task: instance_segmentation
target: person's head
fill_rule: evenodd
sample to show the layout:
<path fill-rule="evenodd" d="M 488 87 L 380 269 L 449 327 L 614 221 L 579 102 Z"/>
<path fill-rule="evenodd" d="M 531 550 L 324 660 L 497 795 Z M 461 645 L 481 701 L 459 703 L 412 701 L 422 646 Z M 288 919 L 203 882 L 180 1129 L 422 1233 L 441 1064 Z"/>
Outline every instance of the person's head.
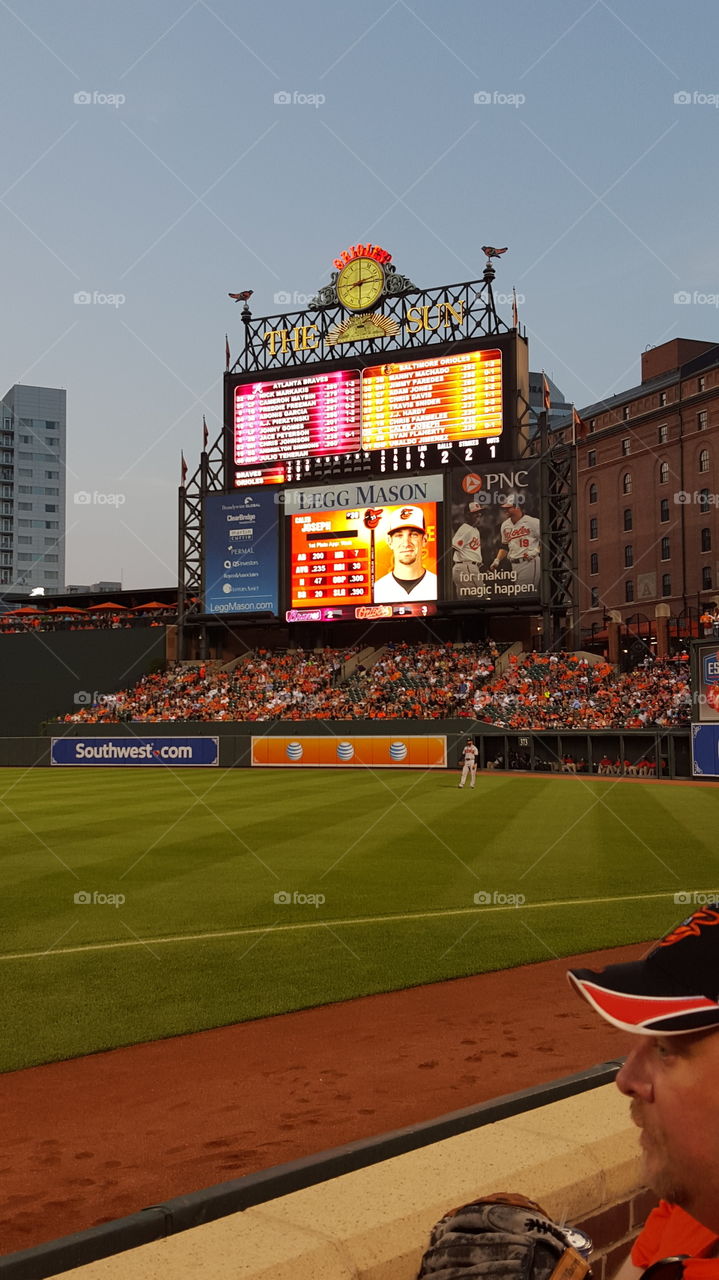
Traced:
<path fill-rule="evenodd" d="M 502 510 L 502 515 L 511 519 L 512 523 L 516 524 L 522 515 L 522 504 L 518 495 L 514 493 L 509 493 L 502 498 L 501 504 Z"/>
<path fill-rule="evenodd" d="M 631 1117 L 640 1129 L 645 1181 L 659 1196 L 680 1205 L 706 1226 L 719 1232 L 719 934 L 719 903 L 712 903 L 700 909 L 662 939 L 640 962 L 610 966 L 601 972 L 571 970 L 568 976 L 573 985 L 606 1020 L 632 1034 L 630 1052 L 617 1077 L 617 1086 L 630 1100 Z"/>
<path fill-rule="evenodd" d="M 423 558 L 427 540 L 424 514 L 421 508 L 416 506 L 405 506 L 392 512 L 388 519 L 386 531 L 387 541 L 393 555 L 393 573 L 399 578 L 413 579 L 421 577 L 424 571 Z"/>

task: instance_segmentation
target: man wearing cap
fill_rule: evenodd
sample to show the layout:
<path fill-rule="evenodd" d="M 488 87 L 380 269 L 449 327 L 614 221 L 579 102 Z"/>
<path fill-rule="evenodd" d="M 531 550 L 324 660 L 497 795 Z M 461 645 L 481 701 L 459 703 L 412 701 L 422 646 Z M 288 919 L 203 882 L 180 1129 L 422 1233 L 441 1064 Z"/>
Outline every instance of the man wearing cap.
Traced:
<path fill-rule="evenodd" d="M 539 518 L 523 514 L 522 496 L 510 493 L 505 496 L 502 502 L 502 510 L 506 517 L 502 522 L 500 528 L 500 547 L 491 566 L 492 570 L 509 567 L 515 574 L 515 582 L 539 589 L 541 568 L 540 564 L 541 536 Z M 502 561 L 508 561 L 508 565 Z"/>
<path fill-rule="evenodd" d="M 655 1262 L 682 1257 L 687 1261 L 667 1271 L 666 1280 L 685 1274 L 687 1280 L 719 1280 L 719 901 L 699 909 L 664 937 L 640 962 L 610 966 L 601 972 L 574 970 L 567 975 L 576 989 L 607 1021 L 633 1035 L 633 1045 L 615 1083 L 630 1100 L 631 1118 L 640 1130 L 644 1179 L 661 1200 L 650 1215 L 616 1280 L 632 1280 Z"/>
<path fill-rule="evenodd" d="M 393 570 L 376 580 L 374 586 L 374 603 L 403 602 L 407 600 L 437 600 L 437 576 L 425 568 L 423 562 L 427 541 L 427 534 L 423 509 L 416 506 L 404 506 L 391 510 L 385 524 L 386 539 L 393 555 Z"/>
<path fill-rule="evenodd" d="M 462 751 L 463 766 L 460 783 L 458 785 L 461 790 L 464 786 L 468 775 L 470 778 L 470 789 L 474 789 L 476 780 L 478 749 L 472 738 L 468 737 Z"/>

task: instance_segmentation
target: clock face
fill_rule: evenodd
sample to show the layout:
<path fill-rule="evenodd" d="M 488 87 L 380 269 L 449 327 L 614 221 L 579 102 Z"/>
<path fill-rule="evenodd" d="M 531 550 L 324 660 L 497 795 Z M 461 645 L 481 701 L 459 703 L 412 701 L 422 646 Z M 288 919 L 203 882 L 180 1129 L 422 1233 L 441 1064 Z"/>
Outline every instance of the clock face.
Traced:
<path fill-rule="evenodd" d="M 364 311 L 373 306 L 383 293 L 385 284 L 385 275 L 383 267 L 373 259 L 365 257 L 359 257 L 348 263 L 340 272 L 336 284 L 338 299 L 345 308 L 354 311 Z"/>

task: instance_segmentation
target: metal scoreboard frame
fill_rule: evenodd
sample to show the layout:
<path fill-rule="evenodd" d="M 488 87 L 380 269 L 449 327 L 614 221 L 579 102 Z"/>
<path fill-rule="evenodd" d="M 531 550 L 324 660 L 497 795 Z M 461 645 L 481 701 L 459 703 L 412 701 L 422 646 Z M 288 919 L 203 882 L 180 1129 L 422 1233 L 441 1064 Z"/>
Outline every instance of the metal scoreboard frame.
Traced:
<path fill-rule="evenodd" d="M 288 369 L 274 369 L 260 375 L 256 372 L 226 373 L 224 393 L 224 464 L 226 493 L 250 484 L 278 483 L 297 484 L 342 477 L 378 476 L 444 468 L 454 462 L 464 465 L 511 461 L 523 452 L 526 441 L 528 402 L 528 362 L 526 341 L 513 332 L 482 339 L 468 339 L 422 347 L 385 349 L 378 359 L 378 352 L 357 352 Z M 393 365 L 400 374 L 403 364 L 419 366 L 442 360 L 454 360 L 484 352 L 498 351 L 501 370 L 501 421 L 497 433 L 467 428 L 454 433 L 461 438 L 441 440 L 441 430 L 427 432 L 425 439 L 364 449 L 362 437 L 363 375 L 379 366 Z M 306 397 L 314 387 L 306 381 L 321 375 L 358 373 L 358 438 L 354 447 L 316 452 L 308 456 L 305 452 L 257 456 L 240 463 L 234 459 L 236 389 L 257 384 L 281 384 L 290 392 L 293 383 L 302 381 Z M 457 381 L 465 375 L 457 368 Z"/>
<path fill-rule="evenodd" d="M 545 613 L 545 634 L 577 607 L 572 592 L 573 533 L 570 519 L 575 470 L 571 450 L 551 444 L 543 426 L 541 460 L 531 456 L 528 343 L 514 312 L 512 328 L 499 317 L 494 303 L 492 249 L 481 279 L 422 291 L 390 264 L 390 256 L 376 246 L 356 245 L 333 261 L 336 271 L 304 311 L 254 318 L 246 294 L 239 294 L 244 342 L 233 364 L 227 342 L 222 433 L 210 449 L 206 446 L 188 483 L 185 471 L 179 492 L 179 651 L 184 652 L 185 627 L 205 626 L 213 620 L 206 610 L 206 499 L 212 494 L 253 502 L 260 491 L 276 493 L 280 599 L 264 616 L 291 623 L 310 611 L 287 605 L 292 586 L 291 524 L 279 511 L 294 490 L 362 484 L 362 494 L 377 486 L 377 507 L 391 507 L 391 483 L 441 477 L 444 492 L 436 507 L 434 537 L 442 555 L 451 557 L 457 591 L 449 589 L 450 571 L 427 555 L 428 569 L 437 569 L 437 599 L 380 607 L 394 616 L 501 608 Z M 541 467 L 541 510 L 525 510 L 548 540 L 548 552 L 530 581 L 500 565 L 491 593 L 485 589 L 481 567 L 498 536 L 488 510 L 478 511 L 483 496 L 453 499 L 459 483 L 486 484 L 485 500 L 489 502 L 493 464 L 497 467 L 492 483 L 520 491 L 524 482 L 510 475 L 512 467 Z M 214 611 L 249 621 L 249 607 L 261 619 L 260 566 L 241 554 L 251 540 L 229 532 L 215 571 L 218 589 L 227 595 Z M 250 446 L 235 459 L 235 400 L 237 389 L 280 384 L 276 396 L 247 392 L 246 441 L 261 445 L 255 454 Z M 340 439 L 345 387 L 352 385 L 354 437 Z M 501 416 L 477 432 L 469 414 L 496 414 L 497 362 L 499 366 Z M 482 543 L 478 582 L 470 559 L 477 532 Z M 373 415 L 384 436 L 356 437 Z M 339 392 L 329 396 L 316 377 L 333 376 Z M 383 572 L 380 554 L 372 552 L 373 582 Z M 378 391 L 365 394 L 364 376 L 377 378 Z M 482 374 L 492 352 L 498 352 L 490 378 Z M 321 612 L 344 618 L 347 614 L 324 603 Z M 504 581 L 517 576 L 517 598 Z M 283 451 L 283 420 L 292 425 L 284 437 L 290 446 Z M 232 604 L 243 588 L 243 608 Z M 488 360 L 461 361 L 487 352 Z M 303 380 L 302 390 L 294 398 L 293 386 Z"/>

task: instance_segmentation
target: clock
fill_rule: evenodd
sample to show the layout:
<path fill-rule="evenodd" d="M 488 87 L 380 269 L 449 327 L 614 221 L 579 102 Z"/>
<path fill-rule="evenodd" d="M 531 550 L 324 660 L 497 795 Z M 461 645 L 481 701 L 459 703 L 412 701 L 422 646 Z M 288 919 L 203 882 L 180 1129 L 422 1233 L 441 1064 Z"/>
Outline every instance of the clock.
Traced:
<path fill-rule="evenodd" d="M 381 264 L 373 259 L 366 257 L 358 257 L 351 261 L 339 271 L 336 283 L 337 296 L 341 305 L 351 311 L 364 311 L 370 309 L 383 294 L 385 286 L 385 273 Z"/>

